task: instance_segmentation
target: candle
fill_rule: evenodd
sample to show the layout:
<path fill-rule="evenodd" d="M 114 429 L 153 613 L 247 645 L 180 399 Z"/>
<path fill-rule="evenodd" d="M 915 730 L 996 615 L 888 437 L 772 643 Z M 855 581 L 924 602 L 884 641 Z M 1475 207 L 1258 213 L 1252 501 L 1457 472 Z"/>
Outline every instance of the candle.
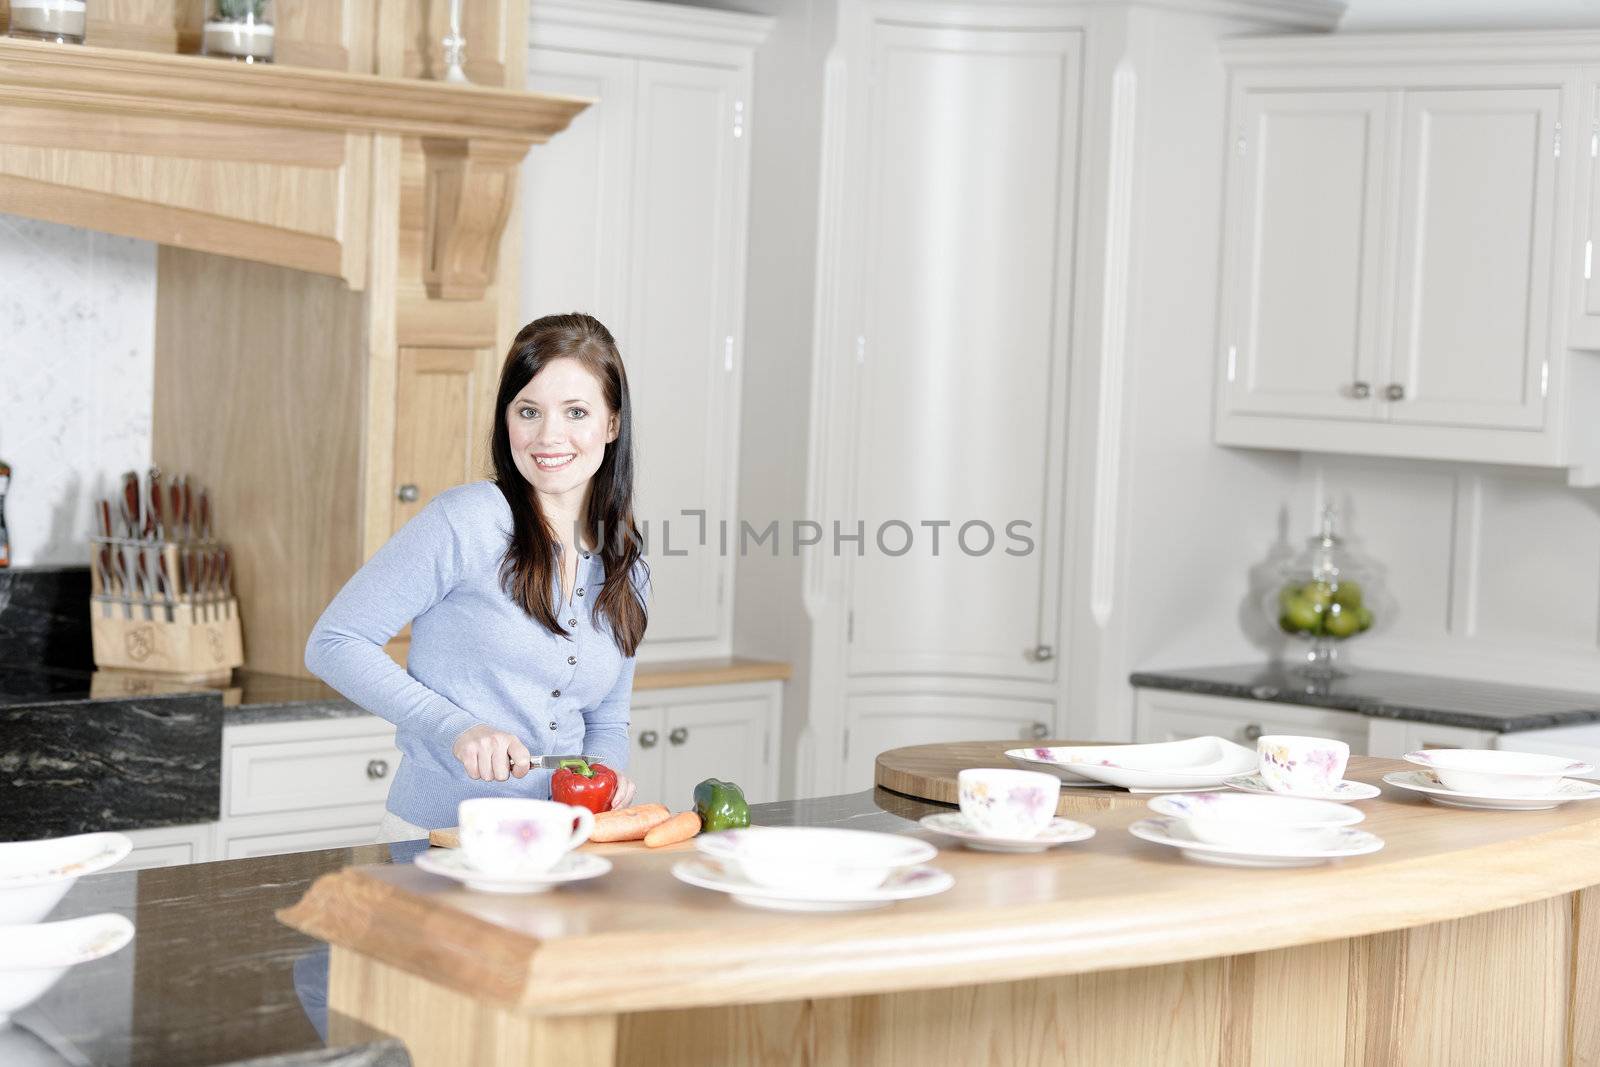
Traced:
<path fill-rule="evenodd" d="M 11 0 L 10 36 L 56 41 L 66 43 L 83 43 L 86 19 L 86 0 Z"/>

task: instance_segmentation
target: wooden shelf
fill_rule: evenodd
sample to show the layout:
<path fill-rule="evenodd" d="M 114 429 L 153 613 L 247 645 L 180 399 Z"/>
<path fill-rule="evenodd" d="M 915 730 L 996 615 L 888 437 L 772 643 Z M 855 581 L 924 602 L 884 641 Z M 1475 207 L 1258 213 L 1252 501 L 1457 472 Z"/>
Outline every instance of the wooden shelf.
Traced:
<path fill-rule="evenodd" d="M 297 67 L 238 64 L 194 56 L 0 39 L 0 211 L 341 278 L 354 289 L 365 288 L 376 184 L 393 178 L 372 173 L 375 138 L 417 138 L 428 159 L 428 283 L 443 299 L 478 299 L 490 282 L 519 164 L 528 149 L 561 131 L 590 102 L 581 98 Z"/>

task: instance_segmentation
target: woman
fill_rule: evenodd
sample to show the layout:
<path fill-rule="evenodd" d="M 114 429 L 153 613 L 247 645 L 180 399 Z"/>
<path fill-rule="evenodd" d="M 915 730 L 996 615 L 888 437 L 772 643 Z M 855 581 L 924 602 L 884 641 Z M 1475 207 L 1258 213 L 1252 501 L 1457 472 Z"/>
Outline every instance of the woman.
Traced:
<path fill-rule="evenodd" d="M 635 785 L 620 772 L 627 765 L 629 712 L 637 646 L 645 631 L 648 576 L 632 511 L 633 460 L 630 398 L 622 362 L 610 332 L 590 315 L 572 314 L 539 318 L 522 329 L 511 346 L 500 378 L 493 430 L 494 480 L 455 487 L 435 497 L 361 568 L 332 601 L 310 634 L 305 665 L 357 704 L 395 723 L 402 758 L 391 788 L 380 841 L 424 838 L 428 829 L 456 825 L 458 801 L 476 796 L 548 796 L 550 772 L 529 766 L 536 755 L 584 754 L 620 771 L 612 807 L 631 804 Z M 407 669 L 401 670 L 382 649 L 408 622 L 413 626 Z"/>

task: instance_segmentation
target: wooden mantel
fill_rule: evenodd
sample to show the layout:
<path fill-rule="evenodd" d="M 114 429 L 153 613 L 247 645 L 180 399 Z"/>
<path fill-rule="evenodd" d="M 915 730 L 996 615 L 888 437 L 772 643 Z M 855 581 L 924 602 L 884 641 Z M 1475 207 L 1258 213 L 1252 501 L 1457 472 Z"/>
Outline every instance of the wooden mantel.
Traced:
<path fill-rule="evenodd" d="M 356 290 L 366 287 L 374 206 L 373 138 L 385 135 L 419 139 L 428 159 L 427 284 L 438 299 L 478 299 L 493 279 L 499 241 L 514 193 L 516 170 L 528 149 L 562 130 L 590 101 L 573 97 L 300 67 L 247 65 L 194 56 L 0 39 L 0 211 L 337 277 Z"/>

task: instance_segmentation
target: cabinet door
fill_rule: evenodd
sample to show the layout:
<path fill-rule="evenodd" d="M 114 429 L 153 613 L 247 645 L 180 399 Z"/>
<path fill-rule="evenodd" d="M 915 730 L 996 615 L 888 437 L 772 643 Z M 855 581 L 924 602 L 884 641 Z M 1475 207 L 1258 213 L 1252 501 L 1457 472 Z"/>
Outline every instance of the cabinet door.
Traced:
<path fill-rule="evenodd" d="M 338 848 L 345 848 L 372 844 L 377 838 L 382 816 L 365 810 L 347 811 L 332 810 L 326 814 L 327 825 L 290 831 L 261 833 L 229 833 L 227 823 L 223 825 L 221 850 L 223 859 L 236 859 Z"/>
<path fill-rule="evenodd" d="M 1019 748 L 1050 736 L 1054 714 L 1053 705 L 1047 701 L 981 694 L 885 694 L 850 697 L 844 755 L 845 771 L 840 786 L 841 792 L 873 788 L 876 757 L 885 750 L 913 745 L 961 741 L 1015 739 Z"/>
<path fill-rule="evenodd" d="M 1222 332 L 1226 410 L 1236 413 L 1363 419 L 1375 418 L 1379 288 L 1389 94 L 1352 91 L 1254 91 L 1239 97 L 1230 183 Z"/>
<path fill-rule="evenodd" d="M 1584 70 L 1582 85 L 1583 114 L 1579 128 L 1587 133 L 1587 137 L 1578 138 L 1575 147 L 1580 171 L 1577 216 L 1582 222 L 1581 240 L 1575 243 L 1573 263 L 1574 291 L 1570 312 L 1568 343 L 1574 348 L 1600 349 L 1600 257 L 1600 178 L 1600 66 Z"/>
<path fill-rule="evenodd" d="M 485 384 L 482 371 L 487 354 L 477 349 L 403 348 L 399 351 L 396 386 L 394 471 L 397 490 L 394 506 L 393 529 L 398 529 L 440 491 L 475 479 L 485 468 L 488 438 L 488 417 L 481 398 L 493 389 Z"/>
<path fill-rule="evenodd" d="M 1056 662 L 1034 655 L 1039 645 L 1057 645 L 1061 501 L 1071 262 L 1081 38 L 1073 32 L 930 29 L 884 24 L 877 26 L 863 271 L 857 409 L 841 423 L 854 438 L 855 478 L 850 522 L 861 521 L 862 543 L 838 549 L 850 554 L 852 622 L 848 666 L 851 675 L 938 674 L 1050 681 Z M 961 107 L 952 106 L 949 86 L 960 85 Z"/>
<path fill-rule="evenodd" d="M 561 133 L 529 155 L 522 166 L 520 192 L 522 237 L 521 313 L 525 322 L 549 314 L 579 310 L 591 313 L 615 332 L 625 325 L 626 242 L 633 146 L 636 62 L 632 59 L 540 48 L 529 48 L 527 85 L 530 90 L 582 96 L 595 100 Z"/>
<path fill-rule="evenodd" d="M 691 805 L 694 786 L 708 777 L 732 781 L 740 785 L 748 801 L 758 803 L 772 799 L 768 768 L 770 756 L 770 705 L 762 699 L 749 698 L 703 700 L 666 708 L 665 794 L 662 802 L 679 811 Z"/>
<path fill-rule="evenodd" d="M 1390 419 L 1405 423 L 1535 429 L 1545 424 L 1544 381 L 1550 342 L 1552 257 L 1556 187 L 1555 127 L 1562 109 L 1562 89 L 1558 86 L 1416 91 L 1405 94 L 1395 322 L 1390 369 L 1382 386 Z"/>
<path fill-rule="evenodd" d="M 664 756 L 666 743 L 664 708 L 634 705 L 631 710 L 630 738 L 631 742 L 629 767 L 627 773 L 636 783 L 636 803 L 665 802 L 664 785 Z"/>
<path fill-rule="evenodd" d="M 638 517 L 647 527 L 654 593 L 647 643 L 652 650 L 689 654 L 728 640 L 723 594 L 733 557 L 719 554 L 716 522 L 732 518 L 732 478 L 737 429 L 736 398 L 729 385 L 742 280 L 744 138 L 735 118 L 744 76 L 732 69 L 652 62 L 639 63 L 627 323 L 616 327 L 634 395 Z M 704 509 L 705 537 L 700 520 L 681 512 Z"/>
<path fill-rule="evenodd" d="M 1155 690 L 1139 690 L 1136 699 L 1136 739 L 1142 743 L 1175 741 L 1200 736 L 1217 736 L 1251 748 L 1262 735 L 1316 736 L 1346 741 L 1353 754 L 1366 754 L 1368 743 L 1367 720 L 1350 711 L 1283 704 L 1269 701 L 1229 698 Z"/>

